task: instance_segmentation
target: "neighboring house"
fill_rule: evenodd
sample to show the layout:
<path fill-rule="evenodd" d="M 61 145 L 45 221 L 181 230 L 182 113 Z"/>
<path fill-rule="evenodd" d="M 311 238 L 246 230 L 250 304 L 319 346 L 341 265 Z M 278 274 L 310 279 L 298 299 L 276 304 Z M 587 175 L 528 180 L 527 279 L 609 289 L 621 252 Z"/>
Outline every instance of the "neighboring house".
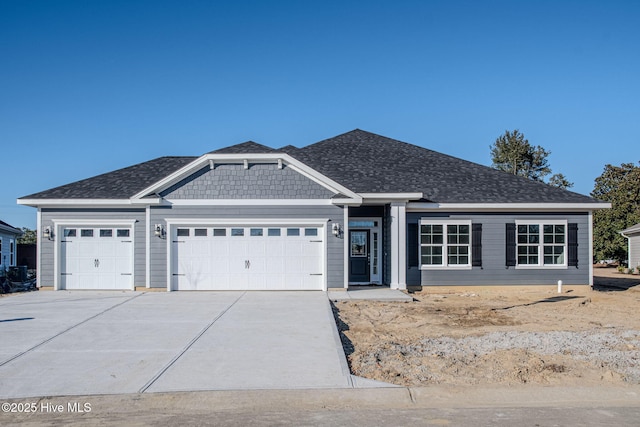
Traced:
<path fill-rule="evenodd" d="M 562 279 L 565 284 L 592 284 L 592 211 L 611 206 L 607 203 L 359 129 L 301 148 L 287 146 L 276 150 L 250 141 L 194 157 L 164 157 L 24 197 L 17 203 L 37 207 L 39 261 L 38 284 L 59 289 L 106 289 L 163 288 L 169 290 L 256 289 L 323 290 L 363 284 L 387 284 L 394 288 L 447 285 L 551 285 Z"/>
<path fill-rule="evenodd" d="M 16 266 L 17 250 L 17 239 L 23 234 L 21 230 L 14 227 L 0 220 L 0 270 L 4 271 L 8 267 Z"/>
<path fill-rule="evenodd" d="M 629 268 L 633 268 L 640 267 L 640 223 L 621 231 L 621 233 L 624 237 L 628 239 L 628 264 Z"/>

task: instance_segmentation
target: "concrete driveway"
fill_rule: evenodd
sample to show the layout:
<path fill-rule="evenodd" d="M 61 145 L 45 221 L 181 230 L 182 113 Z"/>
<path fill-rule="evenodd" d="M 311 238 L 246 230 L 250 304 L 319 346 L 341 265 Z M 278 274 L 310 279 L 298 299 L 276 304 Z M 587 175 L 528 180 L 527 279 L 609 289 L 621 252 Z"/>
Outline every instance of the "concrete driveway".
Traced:
<path fill-rule="evenodd" d="M 60 291 L 56 292 L 36 292 L 0 298 L 0 398 L 206 390 L 321 388 L 348 388 L 353 386 L 326 294 L 322 292 L 133 292 Z"/>

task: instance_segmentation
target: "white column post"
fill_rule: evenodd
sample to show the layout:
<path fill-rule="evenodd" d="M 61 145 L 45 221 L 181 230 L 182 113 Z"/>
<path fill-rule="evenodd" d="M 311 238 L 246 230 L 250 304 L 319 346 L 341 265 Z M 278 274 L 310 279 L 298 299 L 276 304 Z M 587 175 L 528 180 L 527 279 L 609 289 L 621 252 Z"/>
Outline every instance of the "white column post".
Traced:
<path fill-rule="evenodd" d="M 593 249 L 593 211 L 589 211 L 588 217 L 588 221 L 589 225 L 588 224 L 589 231 L 588 229 L 589 249 L 589 259 L 587 260 L 589 267 L 589 284 L 592 288 L 594 286 L 593 273 L 593 258 L 594 254 Z"/>
<path fill-rule="evenodd" d="M 43 231 L 42 226 L 42 215 L 41 208 L 38 207 L 36 217 L 36 283 L 39 289 L 43 286 L 41 271 L 42 245 L 43 247 L 42 235 Z"/>
<path fill-rule="evenodd" d="M 344 257 L 343 261 L 344 265 L 343 269 L 344 275 L 344 288 L 348 290 L 349 282 L 349 224 L 349 206 L 345 205 L 343 208 L 343 234 L 342 238 L 343 242 L 343 255 Z M 338 236 L 333 238 L 339 238 Z"/>
<path fill-rule="evenodd" d="M 406 289 L 406 264 L 407 266 L 406 257 L 406 204 L 402 203 L 398 208 L 398 251 L 398 289 Z"/>
<path fill-rule="evenodd" d="M 406 231 L 406 203 L 402 202 L 395 202 L 391 204 L 391 280 L 390 287 L 393 289 L 406 289 Z"/>
<path fill-rule="evenodd" d="M 150 288 L 151 270 L 150 272 L 151 252 L 151 237 L 150 210 L 150 206 L 147 205 L 145 215 L 145 225 L 146 229 L 145 234 L 145 278 L 146 288 Z M 134 283 L 134 290 L 135 288 L 135 281 Z"/>

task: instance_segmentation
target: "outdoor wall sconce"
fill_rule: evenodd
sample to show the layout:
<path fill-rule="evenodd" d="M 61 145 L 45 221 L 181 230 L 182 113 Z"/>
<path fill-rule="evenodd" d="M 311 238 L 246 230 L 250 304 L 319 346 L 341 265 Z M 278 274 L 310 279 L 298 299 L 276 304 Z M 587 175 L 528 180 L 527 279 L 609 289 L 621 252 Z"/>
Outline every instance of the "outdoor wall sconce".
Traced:
<path fill-rule="evenodd" d="M 339 223 L 333 223 L 332 226 L 332 234 L 336 237 L 341 237 L 342 233 L 342 229 Z"/>
<path fill-rule="evenodd" d="M 164 239 L 166 235 L 166 232 L 164 226 L 161 224 L 155 224 L 154 227 L 154 235 L 159 238 Z"/>
<path fill-rule="evenodd" d="M 43 230 L 43 237 L 49 240 L 53 240 L 53 232 L 51 227 L 50 226 L 46 226 Z"/>

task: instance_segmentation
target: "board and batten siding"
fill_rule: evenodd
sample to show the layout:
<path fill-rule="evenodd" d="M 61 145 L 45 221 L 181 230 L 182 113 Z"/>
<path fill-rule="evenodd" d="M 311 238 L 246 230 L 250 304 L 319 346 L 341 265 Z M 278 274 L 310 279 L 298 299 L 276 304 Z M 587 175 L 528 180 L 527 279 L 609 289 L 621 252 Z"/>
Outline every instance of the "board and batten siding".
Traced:
<path fill-rule="evenodd" d="M 60 209 L 44 208 L 41 210 L 42 218 L 41 226 L 43 230 L 47 226 L 54 227 L 53 220 L 79 220 L 83 221 L 92 220 L 99 224 L 106 224 L 111 220 L 135 220 L 133 235 L 134 235 L 134 284 L 137 288 L 146 286 L 146 236 L 145 209 Z M 56 235 L 52 241 L 41 237 L 39 250 L 40 262 L 40 281 L 39 286 L 48 287 L 54 287 L 54 248 L 62 236 Z M 42 230 L 38 231 L 42 236 Z"/>
<path fill-rule="evenodd" d="M 474 223 L 482 224 L 482 267 L 473 267 L 469 269 L 456 269 L 422 270 L 418 267 L 407 267 L 407 284 L 427 286 L 478 285 L 552 285 L 561 279 L 565 285 L 585 285 L 590 283 L 589 232 L 588 213 L 533 213 L 529 214 L 523 213 L 426 213 L 411 212 L 407 214 L 407 230 L 411 228 L 410 224 L 419 224 L 421 218 L 429 218 L 445 220 L 470 220 Z M 556 268 L 524 268 L 506 267 L 506 223 L 515 223 L 516 220 L 565 220 L 569 223 L 578 223 L 578 267 Z"/>
<path fill-rule="evenodd" d="M 202 220 L 213 219 L 245 220 L 256 219 L 290 220 L 301 219 L 329 219 L 333 222 L 343 223 L 343 208 L 331 205 L 289 206 L 195 206 L 175 205 L 167 207 L 152 207 L 150 213 L 150 228 L 155 224 L 161 224 L 165 226 L 167 218 L 178 223 L 180 218 L 189 219 L 197 218 Z M 327 283 L 329 288 L 344 288 L 344 274 L 343 239 L 335 237 L 331 232 L 331 222 L 325 228 L 325 236 L 327 252 Z M 167 288 L 167 245 L 171 243 L 170 235 L 165 239 L 152 236 L 150 245 L 151 253 L 150 268 L 151 274 L 150 287 L 157 288 Z"/>

